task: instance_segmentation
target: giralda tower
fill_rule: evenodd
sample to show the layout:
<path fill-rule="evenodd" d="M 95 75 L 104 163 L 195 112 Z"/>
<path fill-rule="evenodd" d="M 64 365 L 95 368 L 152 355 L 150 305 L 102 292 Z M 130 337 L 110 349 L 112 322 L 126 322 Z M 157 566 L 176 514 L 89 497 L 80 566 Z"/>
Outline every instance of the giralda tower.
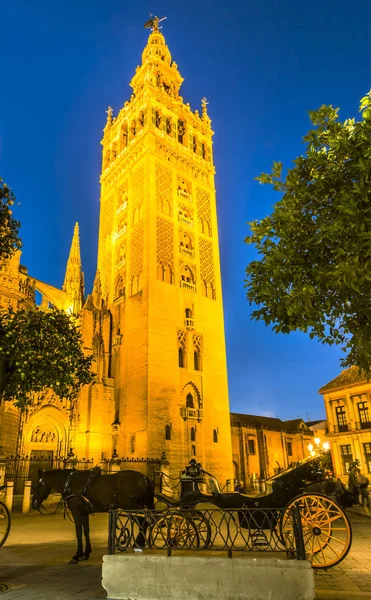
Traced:
<path fill-rule="evenodd" d="M 120 423 L 116 449 L 120 456 L 157 458 L 166 452 L 172 475 L 177 475 L 192 456 L 223 481 L 232 476 L 232 458 L 228 390 L 218 235 L 212 152 L 212 131 L 205 98 L 202 103 L 202 114 L 192 110 L 179 94 L 182 78 L 154 17 L 151 33 L 131 83 L 133 94 L 115 118 L 109 108 L 103 140 L 98 266 L 102 289 L 113 317 L 112 346 L 112 372 L 115 382 L 116 422 Z"/>

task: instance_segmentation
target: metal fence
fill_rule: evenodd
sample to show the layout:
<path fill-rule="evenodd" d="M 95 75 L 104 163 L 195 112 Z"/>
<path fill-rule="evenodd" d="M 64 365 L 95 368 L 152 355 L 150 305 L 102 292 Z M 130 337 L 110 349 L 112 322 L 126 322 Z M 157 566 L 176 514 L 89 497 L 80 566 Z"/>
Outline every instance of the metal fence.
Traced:
<path fill-rule="evenodd" d="M 176 550 L 209 551 L 226 551 L 230 557 L 234 551 L 263 552 L 284 552 L 288 557 L 305 560 L 305 552 L 302 527 L 299 508 L 289 509 L 240 509 L 236 510 L 175 508 L 162 511 L 140 511 L 131 512 L 118 510 L 109 512 L 108 554 L 113 554 L 117 551 L 124 551 L 129 548 L 144 547 L 155 550 L 165 550 L 169 555 Z"/>

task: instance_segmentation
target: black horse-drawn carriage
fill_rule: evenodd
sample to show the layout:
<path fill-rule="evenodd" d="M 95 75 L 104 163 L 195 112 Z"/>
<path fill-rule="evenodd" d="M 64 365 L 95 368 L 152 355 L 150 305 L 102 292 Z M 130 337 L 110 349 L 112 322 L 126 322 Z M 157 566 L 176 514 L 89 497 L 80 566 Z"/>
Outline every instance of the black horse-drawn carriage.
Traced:
<path fill-rule="evenodd" d="M 237 492 L 221 492 L 217 480 L 207 472 L 193 458 L 180 477 L 180 497 L 176 499 L 164 493 L 156 493 L 157 502 L 156 509 L 147 519 L 143 528 L 143 518 L 135 514 L 122 513 L 116 525 L 118 531 L 116 547 L 122 550 L 138 541 L 138 530 L 141 534 L 146 530 L 146 544 L 153 548 L 203 549 L 252 550 L 285 550 L 293 553 L 298 544 L 296 519 L 301 521 L 300 533 L 303 550 L 314 568 L 328 568 L 337 564 L 344 559 L 350 549 L 352 536 L 349 520 L 340 503 L 343 499 L 335 494 L 329 496 L 317 490 L 331 489 L 316 459 L 309 459 L 276 475 L 267 481 L 267 492 L 251 496 Z M 206 485 L 211 493 L 204 493 Z"/>

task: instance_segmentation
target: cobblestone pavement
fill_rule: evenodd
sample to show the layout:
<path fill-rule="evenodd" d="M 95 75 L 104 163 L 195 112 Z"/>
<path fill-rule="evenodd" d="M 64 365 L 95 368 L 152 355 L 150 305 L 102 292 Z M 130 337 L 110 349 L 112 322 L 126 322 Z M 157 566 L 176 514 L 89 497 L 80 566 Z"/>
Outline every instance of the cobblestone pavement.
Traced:
<path fill-rule="evenodd" d="M 106 553 L 107 523 L 107 515 L 96 515 L 91 520 L 91 536 L 93 548 L 92 557 L 89 561 L 70 566 L 68 562 L 75 551 L 74 525 L 68 520 L 63 521 L 63 515 L 42 516 L 37 513 L 22 515 L 17 513 L 13 515 L 12 529 L 6 544 L 0 548 L 0 598 L 4 600 L 103 600 L 107 594 L 101 586 L 101 556 Z M 316 572 L 316 599 L 321 600 L 371 600 L 371 519 L 353 513 L 351 517 L 353 528 L 353 544 L 350 554 L 339 566 L 326 571 Z M 7 588 L 2 590 L 2 585 Z"/>

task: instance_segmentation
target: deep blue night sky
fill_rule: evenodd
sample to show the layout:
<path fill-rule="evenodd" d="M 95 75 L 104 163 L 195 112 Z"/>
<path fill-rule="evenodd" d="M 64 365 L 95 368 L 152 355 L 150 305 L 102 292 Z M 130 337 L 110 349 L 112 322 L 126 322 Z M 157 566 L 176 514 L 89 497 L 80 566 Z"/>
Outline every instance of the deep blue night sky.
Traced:
<path fill-rule="evenodd" d="M 339 373 L 340 350 L 322 346 L 303 334 L 275 335 L 261 323 L 251 323 L 243 285 L 245 265 L 254 257 L 254 251 L 242 242 L 248 233 L 247 221 L 266 216 L 279 197 L 267 187 L 259 186 L 254 178 L 278 159 L 287 166 L 302 150 L 301 139 L 309 127 L 308 111 L 326 103 L 341 107 L 341 118 L 357 116 L 359 99 L 371 88 L 370 38 L 371 2 L 364 0 L 351 4 L 349 0 L 298 2 L 294 0 L 199 0 L 179 1 L 69 0 L 62 2 L 15 0 L 1 3 L 0 174 L 13 189 L 20 204 L 15 213 L 22 223 L 23 261 L 32 276 L 61 287 L 75 220 L 79 221 L 87 292 L 91 290 L 96 264 L 101 156 L 100 142 L 108 104 L 117 112 L 131 94 L 129 85 L 149 33 L 142 27 L 151 12 L 168 18 L 162 31 L 183 78 L 182 97 L 193 109 L 200 108 L 200 98 L 207 96 L 214 130 L 214 154 L 217 192 L 231 408 L 235 411 L 291 418 L 320 418 L 325 414 L 318 389 Z"/>

